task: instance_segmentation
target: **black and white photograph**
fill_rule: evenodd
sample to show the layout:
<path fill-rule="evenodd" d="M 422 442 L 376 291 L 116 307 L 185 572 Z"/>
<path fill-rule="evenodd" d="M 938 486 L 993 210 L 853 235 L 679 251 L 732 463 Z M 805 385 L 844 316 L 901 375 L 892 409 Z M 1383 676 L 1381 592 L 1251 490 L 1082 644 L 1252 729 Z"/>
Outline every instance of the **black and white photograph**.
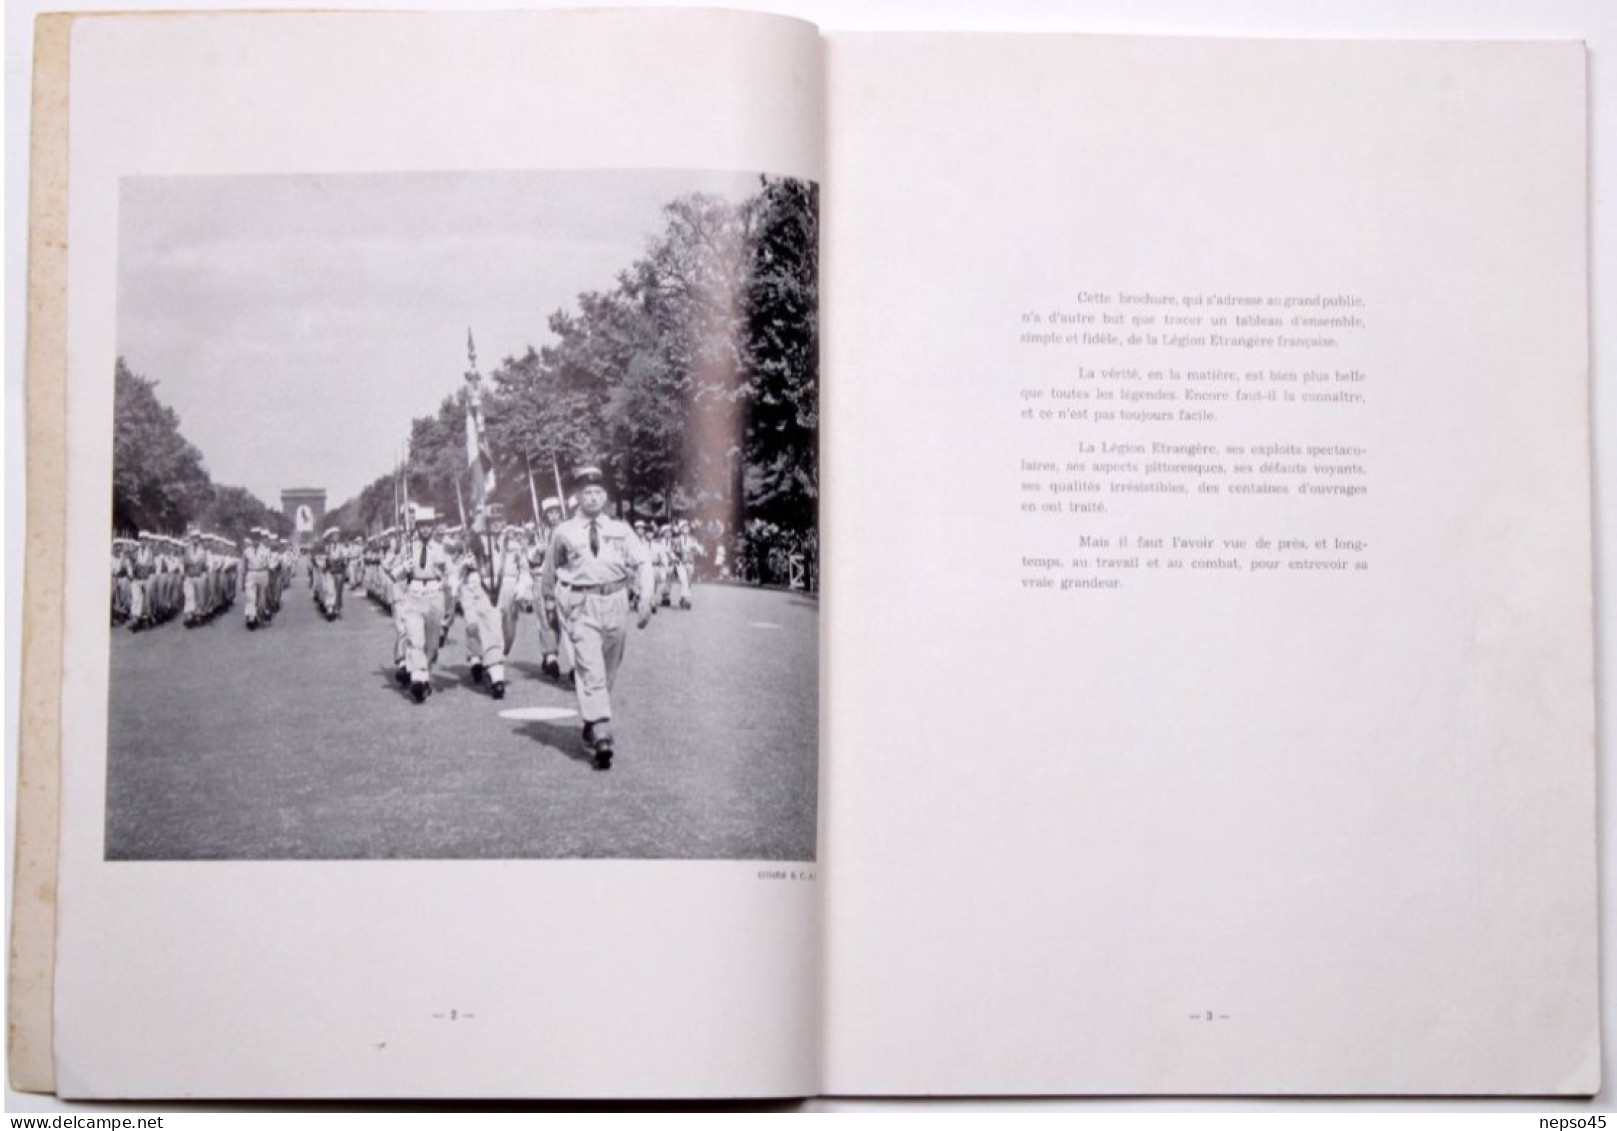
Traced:
<path fill-rule="evenodd" d="M 125 178 L 120 193 L 109 610 L 106 860 L 649 859 L 807 861 L 816 858 L 819 684 L 818 423 L 818 186 L 761 173 L 671 170 L 555 170 Z"/>

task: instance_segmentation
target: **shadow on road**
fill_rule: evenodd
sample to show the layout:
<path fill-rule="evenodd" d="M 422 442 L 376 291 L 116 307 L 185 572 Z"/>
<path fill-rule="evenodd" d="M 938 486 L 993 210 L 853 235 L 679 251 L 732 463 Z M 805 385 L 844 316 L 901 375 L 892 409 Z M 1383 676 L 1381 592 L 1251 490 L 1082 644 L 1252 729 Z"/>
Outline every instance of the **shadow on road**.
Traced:
<path fill-rule="evenodd" d="M 533 662 L 507 659 L 506 664 L 508 672 L 520 673 L 543 684 L 569 693 L 574 690 L 574 684 L 570 672 L 565 672 L 559 680 L 546 675 L 539 664 Z"/>
<path fill-rule="evenodd" d="M 577 720 L 540 720 L 528 721 L 513 729 L 514 734 L 536 741 L 547 748 L 587 767 L 591 765 L 593 754 L 583 744 L 582 729 Z"/>
<path fill-rule="evenodd" d="M 431 687 L 434 695 L 463 686 L 473 686 L 469 672 L 469 667 L 463 666 L 451 668 L 441 666 L 432 671 Z M 392 665 L 379 665 L 374 669 L 379 685 L 407 699 L 410 698 L 409 685 L 397 683 L 396 670 Z"/>
<path fill-rule="evenodd" d="M 408 690 L 397 683 L 395 673 L 396 669 L 391 665 L 378 665 L 375 671 L 380 685 L 390 690 L 406 695 Z"/>

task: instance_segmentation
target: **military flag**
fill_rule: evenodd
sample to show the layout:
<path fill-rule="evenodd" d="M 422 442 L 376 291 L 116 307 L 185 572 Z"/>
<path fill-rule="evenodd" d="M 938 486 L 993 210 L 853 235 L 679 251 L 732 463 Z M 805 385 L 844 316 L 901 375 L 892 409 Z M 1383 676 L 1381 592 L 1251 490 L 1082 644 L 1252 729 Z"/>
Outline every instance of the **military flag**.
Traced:
<path fill-rule="evenodd" d="M 467 460 L 471 478 L 474 510 L 481 520 L 489 495 L 496 487 L 494 462 L 485 429 L 482 402 L 482 385 L 476 362 L 475 347 L 470 329 L 468 333 L 469 368 L 466 374 L 468 387 L 465 400 Z"/>
<path fill-rule="evenodd" d="M 533 474 L 531 466 L 531 457 L 525 453 L 527 483 L 529 487 L 531 504 L 536 527 L 543 525 L 543 517 L 533 478 Z"/>

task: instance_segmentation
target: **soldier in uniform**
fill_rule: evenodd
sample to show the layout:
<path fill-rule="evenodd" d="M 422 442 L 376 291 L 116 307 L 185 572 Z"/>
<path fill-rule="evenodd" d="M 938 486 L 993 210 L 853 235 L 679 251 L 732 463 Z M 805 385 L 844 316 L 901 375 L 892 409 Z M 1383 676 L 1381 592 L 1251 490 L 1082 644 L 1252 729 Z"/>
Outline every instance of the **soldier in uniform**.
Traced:
<path fill-rule="evenodd" d="M 410 682 L 408 661 L 409 643 L 408 625 L 406 621 L 404 596 L 407 590 L 407 581 L 404 570 L 409 560 L 412 540 L 407 530 L 402 532 L 393 531 L 386 551 L 380 563 L 381 599 L 392 618 L 395 631 L 394 659 L 396 680 L 401 687 L 408 687 Z"/>
<path fill-rule="evenodd" d="M 183 559 L 185 544 L 177 539 L 165 536 L 163 540 L 163 552 L 161 556 L 161 583 L 162 600 L 159 607 L 160 619 L 165 621 L 180 613 L 184 604 L 183 575 Z"/>
<path fill-rule="evenodd" d="M 331 621 L 340 617 L 342 609 L 342 594 L 346 573 L 346 560 L 339 530 L 334 527 L 328 529 L 312 549 L 312 559 L 316 573 L 316 581 L 319 603 L 327 620 Z"/>
<path fill-rule="evenodd" d="M 323 536 L 311 546 L 308 561 L 311 581 L 312 597 L 318 609 L 329 619 L 330 615 L 330 599 L 328 595 L 328 548 L 326 540 Z"/>
<path fill-rule="evenodd" d="M 431 671 L 447 628 L 445 621 L 444 582 L 452 564 L 431 523 L 417 522 L 415 545 L 406 549 L 399 559 L 395 576 L 400 588 L 398 603 L 405 633 L 405 662 L 411 696 L 419 705 L 431 694 Z"/>
<path fill-rule="evenodd" d="M 356 535 L 349 541 L 346 559 L 346 571 L 348 588 L 357 592 L 365 587 L 365 573 L 368 565 L 366 544 L 362 536 Z"/>
<path fill-rule="evenodd" d="M 222 536 L 215 535 L 210 538 L 210 573 L 214 590 L 215 613 L 228 610 L 234 600 L 234 572 L 233 545 Z"/>
<path fill-rule="evenodd" d="M 550 679 L 561 680 L 564 671 L 572 671 L 571 657 L 566 655 L 567 664 L 563 666 L 561 652 L 566 645 L 557 628 L 554 589 L 546 587 L 545 570 L 551 537 L 563 520 L 561 499 L 547 496 L 540 505 L 544 523 L 529 548 L 528 559 L 532 577 L 533 600 L 541 652 L 541 672 Z"/>
<path fill-rule="evenodd" d="M 256 527 L 249 530 L 244 537 L 242 558 L 245 624 L 249 630 L 256 630 L 261 623 L 267 623 L 265 606 L 267 599 L 268 581 L 271 562 L 271 553 L 263 538 L 262 532 Z"/>
<path fill-rule="evenodd" d="M 263 593 L 259 608 L 259 623 L 261 627 L 268 627 L 279 608 L 281 573 L 281 556 L 278 549 L 276 536 L 265 528 L 259 528 L 259 544 L 264 564 L 264 578 Z"/>
<path fill-rule="evenodd" d="M 474 529 L 466 531 L 466 549 L 452 564 L 450 578 L 451 597 L 457 599 L 464 618 L 464 635 L 473 682 L 479 684 L 487 680 L 494 699 L 503 699 L 506 687 L 504 661 L 507 652 L 500 611 L 490 593 L 490 585 L 498 583 L 497 566 L 488 556 L 483 534 Z"/>
<path fill-rule="evenodd" d="M 129 620 L 131 615 L 131 596 L 132 558 L 136 544 L 131 538 L 115 537 L 112 543 L 111 575 L 113 580 L 112 601 L 112 623 L 116 625 Z"/>
<path fill-rule="evenodd" d="M 690 586 L 697 556 L 706 552 L 691 534 L 688 521 L 681 520 L 676 527 L 671 549 L 674 576 L 678 585 L 679 607 L 683 610 L 690 610 L 692 606 Z"/>
<path fill-rule="evenodd" d="M 505 656 L 510 655 L 519 625 L 524 591 L 528 592 L 531 605 L 530 575 L 527 558 L 526 536 L 521 528 L 513 525 L 502 528 L 493 542 L 495 556 L 492 568 L 497 581 L 496 604 L 500 617 Z"/>
<path fill-rule="evenodd" d="M 202 588 L 204 607 L 204 618 L 209 619 L 219 611 L 223 602 L 223 591 L 219 573 L 220 566 L 216 536 L 205 532 L 201 537 L 204 568 Z"/>
<path fill-rule="evenodd" d="M 629 592 L 631 605 L 638 607 L 642 600 L 656 612 L 655 602 L 657 581 L 656 576 L 656 557 L 651 540 L 651 527 L 646 520 L 638 519 L 632 523 L 632 528 L 642 545 L 646 548 L 648 560 L 652 567 L 652 582 L 649 591 L 642 593 L 637 588 L 638 581 L 631 584 Z"/>
<path fill-rule="evenodd" d="M 139 531 L 136 547 L 130 557 L 130 599 L 129 628 L 133 632 L 152 626 L 155 622 L 152 609 L 152 592 L 153 580 L 157 571 L 157 560 L 151 532 Z"/>
<path fill-rule="evenodd" d="M 338 528 L 331 528 L 328 532 L 327 565 L 328 580 L 325 585 L 331 604 L 327 611 L 328 619 L 335 619 L 341 616 L 343 601 L 343 591 L 346 585 L 347 567 L 347 550 Z"/>
<path fill-rule="evenodd" d="M 281 611 L 283 594 L 292 585 L 298 556 L 284 536 L 272 535 L 273 549 L 270 593 L 272 618 Z"/>
<path fill-rule="evenodd" d="M 655 528 L 649 548 L 655 573 L 654 606 L 658 608 L 671 605 L 672 579 L 672 562 L 671 539 L 672 529 L 667 523 Z"/>
<path fill-rule="evenodd" d="M 182 556 L 183 582 L 183 623 L 186 628 L 192 628 L 212 613 L 208 583 L 209 563 L 201 531 L 193 527 L 187 532 L 187 544 Z"/>
<path fill-rule="evenodd" d="M 554 593 L 558 628 L 572 646 L 576 690 L 584 726 L 584 743 L 593 753 L 592 765 L 598 770 L 609 770 L 616 750 L 611 725 L 610 690 L 623 657 L 629 620 L 629 590 L 632 585 L 641 597 L 635 611 L 642 629 L 651 618 L 650 595 L 653 578 L 649 555 L 631 526 L 604 513 L 608 497 L 600 469 L 589 466 L 578 469 L 574 477 L 580 512 L 553 531 L 545 564 L 544 587 Z"/>

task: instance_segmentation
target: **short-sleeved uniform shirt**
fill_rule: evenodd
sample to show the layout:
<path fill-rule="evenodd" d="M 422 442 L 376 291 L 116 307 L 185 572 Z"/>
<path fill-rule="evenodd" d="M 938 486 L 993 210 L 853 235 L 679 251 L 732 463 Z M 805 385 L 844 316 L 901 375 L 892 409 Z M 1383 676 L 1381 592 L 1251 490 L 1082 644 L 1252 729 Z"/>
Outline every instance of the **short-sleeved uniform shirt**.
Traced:
<path fill-rule="evenodd" d="M 422 542 L 418 541 L 401 554 L 397 575 L 400 579 L 422 582 L 442 581 L 449 573 L 452 563 L 449 555 L 440 543 L 434 541 Z"/>
<path fill-rule="evenodd" d="M 629 524 L 602 514 L 592 520 L 581 514 L 560 524 L 553 533 L 546 559 L 546 578 L 573 587 L 598 587 L 632 580 L 650 560 L 647 549 Z M 595 524 L 597 548 L 591 548 L 591 523 Z"/>

